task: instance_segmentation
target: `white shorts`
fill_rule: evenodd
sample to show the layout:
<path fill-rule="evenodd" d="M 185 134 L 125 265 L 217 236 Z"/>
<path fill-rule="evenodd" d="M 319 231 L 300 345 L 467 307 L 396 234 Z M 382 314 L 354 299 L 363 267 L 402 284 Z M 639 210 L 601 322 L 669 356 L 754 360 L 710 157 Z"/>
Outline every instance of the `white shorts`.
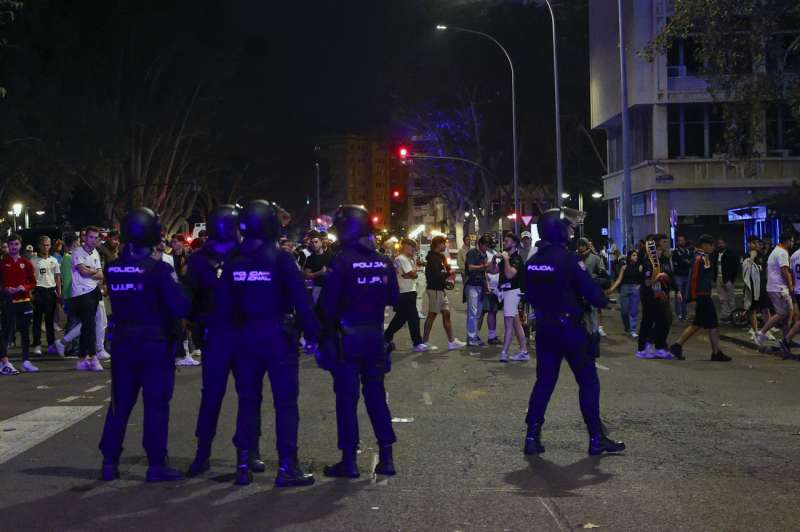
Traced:
<path fill-rule="evenodd" d="M 789 292 L 767 292 L 775 310 L 776 314 L 782 317 L 789 317 L 792 313 L 792 299 Z"/>
<path fill-rule="evenodd" d="M 513 289 L 502 292 L 503 313 L 504 317 L 517 317 L 519 312 L 518 307 L 520 301 L 521 293 L 521 289 Z"/>

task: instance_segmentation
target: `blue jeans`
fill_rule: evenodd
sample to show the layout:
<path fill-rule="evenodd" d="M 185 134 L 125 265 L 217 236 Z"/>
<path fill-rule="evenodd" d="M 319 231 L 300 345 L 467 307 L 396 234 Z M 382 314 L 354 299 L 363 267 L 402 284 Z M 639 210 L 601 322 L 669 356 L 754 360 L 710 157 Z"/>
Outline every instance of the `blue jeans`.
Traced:
<path fill-rule="evenodd" d="M 466 326 L 468 339 L 475 339 L 478 335 L 478 322 L 482 314 L 483 304 L 483 286 L 477 286 L 465 285 L 464 289 L 465 291 L 467 303 L 467 322 Z"/>
<path fill-rule="evenodd" d="M 622 284 L 620 287 L 620 309 L 623 325 L 626 332 L 636 332 L 637 328 L 637 322 L 638 310 L 640 302 L 640 297 L 639 286 L 635 284 Z"/>
<path fill-rule="evenodd" d="M 678 317 L 683 319 L 687 318 L 688 306 L 688 302 L 689 276 L 678 276 L 674 276 L 676 288 L 682 296 L 682 300 L 680 302 L 676 296 L 675 301 L 675 312 Z"/>

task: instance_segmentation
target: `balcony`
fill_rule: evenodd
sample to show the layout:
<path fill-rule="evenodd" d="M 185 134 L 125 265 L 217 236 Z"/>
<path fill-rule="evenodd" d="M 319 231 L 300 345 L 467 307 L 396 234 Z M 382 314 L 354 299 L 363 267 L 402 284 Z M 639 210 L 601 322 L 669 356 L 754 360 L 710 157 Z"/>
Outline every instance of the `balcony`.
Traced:
<path fill-rule="evenodd" d="M 643 162 L 632 167 L 632 193 L 637 193 L 649 190 L 700 189 L 740 188 L 770 188 L 790 187 L 793 181 L 800 181 L 800 157 L 776 157 L 741 161 L 728 161 L 716 159 L 677 159 Z M 621 197 L 622 170 L 603 176 L 605 198 Z"/>

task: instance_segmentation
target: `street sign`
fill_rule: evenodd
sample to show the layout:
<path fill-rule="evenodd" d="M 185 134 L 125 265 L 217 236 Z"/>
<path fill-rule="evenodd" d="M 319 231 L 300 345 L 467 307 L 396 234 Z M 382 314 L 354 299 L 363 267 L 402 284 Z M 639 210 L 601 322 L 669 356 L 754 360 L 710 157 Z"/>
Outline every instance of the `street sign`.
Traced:
<path fill-rule="evenodd" d="M 604 236 L 608 236 L 608 228 L 606 227 L 602 227 L 601 230 L 601 235 Z"/>
<path fill-rule="evenodd" d="M 524 226 L 529 226 L 533 216 L 528 216 L 524 215 L 520 217 L 522 221 Z"/>

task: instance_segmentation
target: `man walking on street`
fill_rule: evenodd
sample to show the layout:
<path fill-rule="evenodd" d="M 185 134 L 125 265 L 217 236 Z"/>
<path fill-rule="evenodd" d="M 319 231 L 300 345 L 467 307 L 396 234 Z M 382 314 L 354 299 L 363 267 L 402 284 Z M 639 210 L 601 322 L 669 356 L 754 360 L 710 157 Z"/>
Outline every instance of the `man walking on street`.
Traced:
<path fill-rule="evenodd" d="M 465 281 L 464 288 L 467 306 L 466 312 L 467 316 L 466 323 L 468 345 L 478 347 L 485 345 L 479 336 L 478 326 L 483 312 L 483 299 L 487 284 L 486 273 L 490 266 L 487 255 L 487 251 L 491 242 L 490 238 L 484 235 L 479 239 L 477 247 L 468 252 L 465 259 Z"/>
<path fill-rule="evenodd" d="M 423 343 L 428 345 L 429 349 L 437 349 L 429 344 L 430 333 L 437 314 L 441 314 L 443 324 L 448 340 L 448 350 L 460 349 L 466 345 L 455 337 L 453 333 L 450 312 L 449 301 L 446 291 L 446 285 L 451 276 L 451 272 L 444 253 L 447 246 L 447 239 L 441 235 L 432 239 L 430 250 L 426 257 L 425 275 L 426 279 L 426 293 L 428 300 L 428 313 L 424 326 Z"/>
<path fill-rule="evenodd" d="M 519 314 L 519 306 L 522 296 L 522 289 L 524 281 L 524 264 L 518 252 L 519 238 L 512 232 L 507 232 L 504 237 L 503 246 L 504 250 L 499 257 L 495 257 L 495 269 L 499 268 L 500 275 L 499 286 L 502 296 L 504 323 L 504 338 L 503 349 L 500 354 L 500 362 L 517 361 L 528 361 L 530 358 L 527 352 L 527 343 Z M 508 352 L 516 334 L 520 351 L 509 358 Z"/>
<path fill-rule="evenodd" d="M 406 324 L 408 325 L 414 352 L 427 352 L 428 346 L 423 343 L 420 331 L 420 320 L 416 306 L 417 288 L 417 280 L 418 276 L 416 262 L 416 255 L 417 245 L 415 240 L 406 238 L 402 241 L 401 252 L 394 261 L 394 266 L 396 271 L 400 293 L 394 316 L 384 333 L 384 340 L 388 343 L 392 342 L 394 335 Z"/>
<path fill-rule="evenodd" d="M 794 237 L 791 231 L 787 230 L 781 233 L 779 244 L 774 248 L 767 261 L 767 291 L 774 307 L 775 313 L 764 325 L 756 336 L 756 342 L 759 348 L 764 348 L 767 340 L 766 332 L 778 325 L 783 325 L 784 338 L 779 342 L 779 346 L 786 356 L 790 354 L 790 350 L 787 337 L 791 331 L 792 301 L 792 294 L 794 290 L 794 276 L 790 270 L 789 250 L 793 248 Z"/>
<path fill-rule="evenodd" d="M 42 355 L 41 341 L 42 331 L 42 318 L 45 320 L 46 335 L 49 351 L 55 350 L 55 329 L 54 318 L 57 300 L 61 295 L 61 282 L 60 267 L 57 260 L 50 255 L 51 240 L 47 235 L 39 238 L 39 251 L 32 262 L 36 279 L 36 286 L 34 290 L 33 315 L 33 338 L 34 354 Z"/>
<path fill-rule="evenodd" d="M 727 241 L 723 238 L 719 238 L 716 252 L 714 256 L 713 263 L 714 281 L 716 285 L 720 303 L 720 313 L 722 322 L 729 322 L 732 313 L 735 307 L 735 291 L 734 287 L 735 281 L 739 274 L 741 263 L 740 259 L 733 250 L 727 248 Z"/>
<path fill-rule="evenodd" d="M 676 292 L 682 295 L 679 299 L 676 295 L 675 302 L 675 311 L 677 318 L 681 321 L 686 321 L 688 318 L 688 285 L 690 272 L 694 259 L 695 250 L 687 245 L 686 237 L 683 235 L 677 235 L 676 240 L 676 246 L 672 251 L 671 258 Z"/>
<path fill-rule="evenodd" d="M 31 262 L 20 254 L 22 243 L 21 237 L 13 233 L 7 240 L 9 252 L 0 263 L 2 270 L 2 287 L 8 299 L 3 312 L 4 321 L 3 328 L 7 337 L 2 339 L 6 346 L 10 339 L 14 338 L 16 332 L 20 332 L 22 353 L 22 369 L 27 372 L 37 372 L 38 368 L 29 361 L 30 337 L 30 324 L 33 311 L 31 304 L 31 293 L 36 284 L 34 271 Z M 4 368 L 14 369 L 6 359 L 4 363 Z M 13 319 L 14 326 L 11 325 Z"/>

